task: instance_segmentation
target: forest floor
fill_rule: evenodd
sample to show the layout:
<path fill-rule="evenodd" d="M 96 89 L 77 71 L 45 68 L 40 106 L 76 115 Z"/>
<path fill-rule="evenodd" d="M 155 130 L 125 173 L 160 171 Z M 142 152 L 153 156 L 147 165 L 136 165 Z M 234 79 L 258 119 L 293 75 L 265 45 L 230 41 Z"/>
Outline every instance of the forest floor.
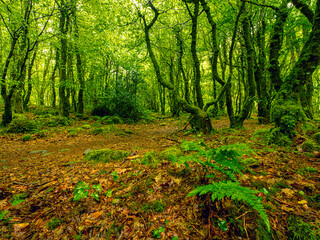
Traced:
<path fill-rule="evenodd" d="M 3 133 L 0 137 L 0 239 L 161 239 L 284 239 L 295 234 L 301 227 L 320 232 L 320 160 L 293 147 L 279 147 L 265 144 L 258 130 L 271 128 L 273 125 L 258 125 L 256 119 L 246 120 L 244 130 L 236 130 L 228 129 L 228 119 L 213 120 L 213 126 L 217 131 L 209 135 L 193 134 L 185 135 L 182 130 L 187 119 L 158 118 L 149 123 L 141 124 L 122 124 L 108 125 L 108 131 L 100 133 L 92 131 L 96 123 L 94 120 L 74 121 L 71 126 L 61 126 L 50 130 L 44 136 L 38 137 L 35 134 L 31 140 L 22 141 L 23 134 L 15 134 Z M 188 169 L 184 165 L 179 166 L 167 160 L 152 160 L 150 164 L 142 161 L 144 155 L 156 157 L 169 147 L 180 146 L 183 140 L 200 142 L 201 138 L 208 146 L 213 148 L 228 144 L 242 143 L 250 147 L 255 153 L 251 156 L 242 157 L 253 159 L 253 163 L 245 167 L 244 174 L 239 176 L 240 185 L 267 192 L 261 194 L 270 221 L 273 237 L 268 238 L 259 222 L 259 215 L 251 208 L 243 203 L 226 199 L 212 203 L 208 197 L 187 197 L 190 191 L 203 183 L 203 172 L 196 165 Z M 85 160 L 85 153 L 95 149 L 129 150 L 130 155 L 122 160 L 103 163 Z M 77 201 L 73 201 L 75 196 L 74 188 L 78 182 L 84 182 L 89 189 L 89 195 Z M 225 227 L 219 224 L 226 220 Z"/>

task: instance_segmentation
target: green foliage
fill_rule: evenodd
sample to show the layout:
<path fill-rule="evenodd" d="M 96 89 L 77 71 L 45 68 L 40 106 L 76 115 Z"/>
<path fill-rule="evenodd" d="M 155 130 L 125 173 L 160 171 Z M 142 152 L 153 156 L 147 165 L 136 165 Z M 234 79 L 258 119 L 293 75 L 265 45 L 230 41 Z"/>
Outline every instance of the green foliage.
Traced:
<path fill-rule="evenodd" d="M 233 200 L 243 201 L 249 205 L 259 213 L 261 218 L 267 226 L 268 231 L 270 231 L 270 224 L 269 220 L 262 203 L 261 199 L 254 194 L 259 194 L 259 191 L 255 190 L 245 187 L 240 186 L 239 183 L 231 181 L 219 181 L 221 182 L 216 182 L 206 185 L 198 187 L 191 191 L 188 195 L 189 196 L 201 195 L 206 194 L 210 192 L 212 201 L 219 200 L 225 197 L 229 197 Z"/>
<path fill-rule="evenodd" d="M 51 218 L 47 224 L 47 228 L 50 230 L 52 230 L 58 227 L 62 222 L 63 221 L 58 218 L 54 217 L 52 218 Z"/>
<path fill-rule="evenodd" d="M 149 203 L 145 204 L 142 206 L 142 210 L 148 213 L 150 213 L 150 211 L 153 211 L 159 213 L 163 212 L 165 209 L 165 204 L 162 202 L 157 200 L 152 203 Z"/>
<path fill-rule="evenodd" d="M 153 231 L 153 237 L 160 239 L 161 237 L 161 233 L 164 233 L 165 231 L 166 230 L 162 227 L 158 227 L 160 228 Z"/>
<path fill-rule="evenodd" d="M 102 162 L 107 163 L 105 162 L 115 161 L 119 161 L 128 156 L 129 156 L 130 153 L 126 151 L 120 150 L 113 150 L 109 149 L 105 148 L 107 149 L 94 150 L 90 152 L 89 152 L 85 155 L 85 159 L 89 161 Z"/>
<path fill-rule="evenodd" d="M 73 137 L 80 135 L 78 134 L 83 130 L 80 128 L 69 128 L 68 130 L 67 128 L 68 134 L 68 136 Z"/>
<path fill-rule="evenodd" d="M 265 136 L 265 139 L 268 144 L 275 144 L 281 146 L 290 146 L 292 145 L 292 141 L 289 136 L 285 135 L 281 130 L 280 128 L 272 128 L 269 133 Z"/>
<path fill-rule="evenodd" d="M 111 117 L 106 118 L 106 123 L 111 124 L 122 124 L 123 122 L 122 118 L 116 115 L 112 115 L 114 116 L 109 116 Z"/>
<path fill-rule="evenodd" d="M 311 123 L 310 122 L 306 122 L 304 125 L 303 123 L 302 130 L 304 134 L 311 134 L 317 131 L 317 127 Z"/>
<path fill-rule="evenodd" d="M 85 182 L 80 181 L 80 182 L 77 183 L 75 187 L 73 192 L 74 196 L 73 201 L 78 201 L 84 198 L 88 197 L 88 192 L 90 188 L 88 184 Z"/>
<path fill-rule="evenodd" d="M 37 108 L 33 110 L 33 113 L 36 115 L 52 115 L 56 116 L 59 115 L 59 111 L 56 109 L 49 108 L 45 108 L 37 107 Z"/>
<path fill-rule="evenodd" d="M 320 132 L 318 132 L 314 134 L 313 137 L 313 138 L 318 145 L 320 145 Z"/>
<path fill-rule="evenodd" d="M 188 169 L 189 167 L 188 162 L 190 161 L 199 163 L 205 167 L 206 172 L 210 174 L 215 174 L 209 170 L 218 171 L 222 173 L 230 179 L 236 181 L 235 173 L 242 174 L 243 167 L 239 162 L 240 156 L 246 153 L 252 152 L 245 144 L 241 144 L 227 145 L 214 149 L 208 149 L 208 147 L 202 140 L 198 143 L 194 142 L 186 142 L 181 143 L 181 147 L 183 151 L 191 151 L 196 152 L 191 156 L 183 156 L 178 158 L 174 158 L 173 161 L 175 163 L 184 164 Z M 205 160 L 201 159 L 205 158 Z"/>
<path fill-rule="evenodd" d="M 275 125 L 285 128 L 287 127 L 292 128 L 292 125 L 306 121 L 306 116 L 301 106 L 296 103 L 292 101 L 288 101 L 276 100 L 278 101 L 274 101 L 271 111 L 271 120 L 277 124 Z M 287 118 L 290 117 L 291 115 L 291 118 Z"/>
<path fill-rule="evenodd" d="M 312 152 L 316 150 L 319 150 L 319 148 L 313 140 L 309 139 L 305 141 L 301 146 L 304 152 Z"/>
<path fill-rule="evenodd" d="M 117 181 L 119 177 L 118 173 L 116 172 L 118 171 L 115 171 L 113 172 L 109 175 L 113 176 L 114 181 Z"/>
<path fill-rule="evenodd" d="M 4 219 L 5 215 L 7 214 L 9 210 L 2 210 L 0 214 L 0 221 Z"/>
<path fill-rule="evenodd" d="M 7 126 L 7 130 L 5 130 L 9 133 L 22 133 L 33 132 L 39 129 L 39 125 L 37 121 L 25 118 L 16 118 L 18 119 L 13 119 L 13 121 Z"/>
<path fill-rule="evenodd" d="M 160 158 L 164 160 L 171 160 L 173 156 L 174 157 L 178 157 L 182 156 L 182 152 L 179 148 L 175 147 L 170 147 L 160 153 L 159 155 L 159 159 Z"/>
<path fill-rule="evenodd" d="M 271 111 L 271 121 L 275 122 L 277 131 L 278 131 L 286 136 L 290 139 L 296 134 L 295 130 L 298 123 L 304 123 L 306 120 L 306 116 L 301 106 L 295 102 L 291 101 L 276 100 L 273 104 Z M 276 137 L 272 139 L 276 140 Z M 279 135 L 279 133 L 276 134 Z"/>
<path fill-rule="evenodd" d="M 110 91 L 106 95 L 104 99 L 102 104 L 94 108 L 91 113 L 94 116 L 117 116 L 128 121 L 133 121 L 135 122 L 141 119 L 143 115 L 143 110 L 139 103 L 137 98 L 135 94 L 129 91 L 123 86 L 118 86 L 118 88 Z"/>
<path fill-rule="evenodd" d="M 90 188 L 90 187 L 86 182 L 80 181 L 76 184 L 76 185 L 73 192 L 74 196 L 73 201 L 78 201 L 84 198 L 88 197 L 89 192 Z M 101 184 L 96 184 L 98 185 L 92 185 L 92 187 L 91 188 L 95 191 L 89 196 L 92 196 L 95 200 L 99 201 L 99 193 L 101 190 Z"/>
<path fill-rule="evenodd" d="M 308 175 L 306 174 L 318 173 L 318 170 L 316 168 L 312 167 L 302 167 L 304 168 L 300 168 L 298 171 L 298 173 L 304 176 Z"/>
<path fill-rule="evenodd" d="M 15 206 L 25 201 L 25 198 L 29 195 L 27 194 L 29 193 L 25 192 L 21 194 L 14 194 L 13 197 L 12 202 L 12 206 Z"/>
<path fill-rule="evenodd" d="M 288 239 L 293 240 L 315 240 L 320 238 L 320 236 L 315 233 L 312 229 L 312 225 L 309 224 L 304 222 L 301 218 L 292 216 L 289 216 L 288 221 L 288 234 L 287 232 Z"/>
<path fill-rule="evenodd" d="M 201 195 L 210 193 L 212 201 L 219 200 L 226 197 L 230 198 L 233 200 L 243 201 L 257 211 L 270 232 L 270 225 L 269 220 L 260 198 L 255 195 L 259 193 L 259 191 L 240 186 L 238 182 L 235 174 L 242 174 L 243 167 L 241 165 L 239 161 L 240 157 L 244 154 L 249 154 L 254 152 L 249 149 L 247 145 L 243 144 L 226 145 L 215 149 L 211 149 L 202 141 L 198 142 L 182 142 L 181 148 L 185 151 L 191 151 L 195 153 L 191 156 L 184 156 L 172 161 L 184 164 L 189 168 L 188 162 L 193 162 L 200 163 L 205 169 L 210 174 L 206 176 L 208 177 L 214 176 L 214 170 L 222 173 L 230 180 L 226 181 L 213 182 L 209 184 L 195 188 L 187 195 L 190 196 Z M 209 168 L 213 170 L 213 172 L 209 172 Z"/>
<path fill-rule="evenodd" d="M 256 130 L 255 131 L 253 135 L 255 136 L 259 136 L 267 134 L 270 130 L 271 129 L 265 128 L 260 128 Z"/>
<path fill-rule="evenodd" d="M 24 135 L 23 135 L 21 139 L 23 141 L 28 141 L 33 139 L 32 135 L 28 134 Z"/>
<path fill-rule="evenodd" d="M 73 121 L 69 118 L 61 116 L 52 116 L 46 120 L 46 126 L 50 127 L 65 126 L 69 126 L 72 122 Z"/>

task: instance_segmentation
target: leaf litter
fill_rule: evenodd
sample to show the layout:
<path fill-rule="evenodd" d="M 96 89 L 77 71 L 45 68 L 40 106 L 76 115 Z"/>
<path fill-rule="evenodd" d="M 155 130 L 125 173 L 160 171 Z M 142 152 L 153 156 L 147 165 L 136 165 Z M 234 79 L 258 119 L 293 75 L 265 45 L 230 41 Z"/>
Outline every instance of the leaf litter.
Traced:
<path fill-rule="evenodd" d="M 25 142 L 21 141 L 21 136 L 12 134 L 1 136 L 0 157 L 0 238 L 24 239 L 178 239 L 232 239 L 238 239 L 239 235 L 251 235 L 255 231 L 256 213 L 246 206 L 234 206 L 230 200 L 226 199 L 220 203 L 211 203 L 207 197 L 187 197 L 188 193 L 201 183 L 201 172 L 196 166 L 192 167 L 191 172 L 180 166 L 172 164 L 169 160 L 161 160 L 149 164 L 142 161 L 144 154 L 154 151 L 156 155 L 171 147 L 178 147 L 182 140 L 203 140 L 208 146 L 215 147 L 227 144 L 245 143 L 251 146 L 256 153 L 240 180 L 244 185 L 258 190 L 265 189 L 261 193 L 265 203 L 272 228 L 279 240 L 286 235 L 287 218 L 293 214 L 319 227 L 320 209 L 319 200 L 313 196 L 320 196 L 319 175 L 319 160 L 291 148 L 281 148 L 262 144 L 262 139 L 254 135 L 254 131 L 265 126 L 258 125 L 254 119 L 246 121 L 244 130 L 230 131 L 225 128 L 226 119 L 213 120 L 217 133 L 201 136 L 196 134 L 186 135 L 178 131 L 184 125 L 178 120 L 164 122 L 159 120 L 143 125 L 130 125 L 120 124 L 118 129 L 130 129 L 130 134 L 125 135 L 114 132 L 93 136 L 88 130 L 84 129 L 76 135 L 71 136 L 60 130 L 46 138 L 41 138 Z M 101 163 L 85 160 L 85 150 L 107 149 L 130 151 L 129 156 L 119 160 Z M 233 213 L 235 221 L 241 220 L 243 226 L 236 228 L 229 222 L 225 221 Z M 84 184 L 77 193 L 78 198 L 74 202 L 76 185 L 80 182 Z M 75 123 L 89 125 L 93 123 L 88 121 Z M 212 223 L 212 219 L 216 219 L 216 225 Z"/>

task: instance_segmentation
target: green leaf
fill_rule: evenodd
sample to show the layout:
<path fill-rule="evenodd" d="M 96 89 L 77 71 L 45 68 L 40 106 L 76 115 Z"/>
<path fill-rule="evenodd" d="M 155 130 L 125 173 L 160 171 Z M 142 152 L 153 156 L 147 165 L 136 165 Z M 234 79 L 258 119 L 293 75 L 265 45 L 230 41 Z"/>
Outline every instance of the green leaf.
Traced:
<path fill-rule="evenodd" d="M 164 232 L 165 232 L 165 229 L 163 227 L 159 227 L 159 233 Z"/>
<path fill-rule="evenodd" d="M 0 217 L 0 221 L 4 219 L 5 216 L 8 212 L 8 210 L 3 210 L 2 212 L 1 210 Z"/>
<path fill-rule="evenodd" d="M 157 229 L 153 231 L 153 237 L 155 237 L 159 239 L 161 235 L 160 234 L 159 229 L 158 231 Z"/>
<path fill-rule="evenodd" d="M 118 173 L 116 172 L 118 171 L 115 171 L 113 172 L 109 175 L 113 176 L 114 181 L 117 181 L 119 177 Z"/>
<path fill-rule="evenodd" d="M 88 191 L 78 190 L 74 195 L 73 201 L 79 201 L 81 199 L 88 197 Z"/>
<path fill-rule="evenodd" d="M 25 201 L 25 199 L 17 199 L 12 202 L 12 206 L 15 206 Z"/>
<path fill-rule="evenodd" d="M 178 238 L 179 237 L 175 236 L 171 239 L 174 240 L 178 240 Z"/>
<path fill-rule="evenodd" d="M 112 198 L 112 191 L 114 190 L 110 189 L 106 192 L 106 194 L 105 195 L 110 198 L 111 196 Z"/>
<path fill-rule="evenodd" d="M 260 191 L 266 195 L 269 195 L 269 191 L 265 188 L 262 188 Z"/>
<path fill-rule="evenodd" d="M 97 191 L 101 191 L 102 187 L 101 188 L 101 184 L 96 184 L 98 185 L 92 185 L 92 188 L 96 190 Z"/>
<path fill-rule="evenodd" d="M 218 219 L 218 225 L 222 231 L 226 232 L 227 230 L 228 232 L 228 226 L 227 228 L 226 221 L 224 220 Z"/>
<path fill-rule="evenodd" d="M 92 197 L 98 201 L 99 201 L 99 196 L 98 192 L 93 192 L 95 193 L 91 194 Z"/>

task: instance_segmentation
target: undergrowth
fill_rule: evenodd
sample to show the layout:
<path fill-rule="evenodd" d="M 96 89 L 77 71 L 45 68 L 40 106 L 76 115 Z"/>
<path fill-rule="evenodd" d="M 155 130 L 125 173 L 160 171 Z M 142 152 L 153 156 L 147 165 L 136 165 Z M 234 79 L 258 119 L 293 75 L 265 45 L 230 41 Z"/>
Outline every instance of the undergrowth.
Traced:
<path fill-rule="evenodd" d="M 190 170 L 190 163 L 196 163 L 201 164 L 204 170 L 206 179 L 211 179 L 215 178 L 216 181 L 197 187 L 188 194 L 188 196 L 211 194 L 211 199 L 213 202 L 223 200 L 224 198 L 228 198 L 246 203 L 248 205 L 257 211 L 265 225 L 268 232 L 271 231 L 269 219 L 262 203 L 262 198 L 257 196 L 260 192 L 240 185 L 237 179 L 237 175 L 242 175 L 243 168 L 239 161 L 240 157 L 245 154 L 252 153 L 252 151 L 244 144 L 239 144 L 227 145 L 214 149 L 209 148 L 203 141 L 198 142 L 190 142 L 184 141 L 181 146 L 182 150 L 192 154 L 178 157 L 172 155 L 172 161 L 176 164 L 183 164 Z M 221 173 L 218 178 L 217 173 Z M 220 176 L 222 172 L 222 179 Z"/>

